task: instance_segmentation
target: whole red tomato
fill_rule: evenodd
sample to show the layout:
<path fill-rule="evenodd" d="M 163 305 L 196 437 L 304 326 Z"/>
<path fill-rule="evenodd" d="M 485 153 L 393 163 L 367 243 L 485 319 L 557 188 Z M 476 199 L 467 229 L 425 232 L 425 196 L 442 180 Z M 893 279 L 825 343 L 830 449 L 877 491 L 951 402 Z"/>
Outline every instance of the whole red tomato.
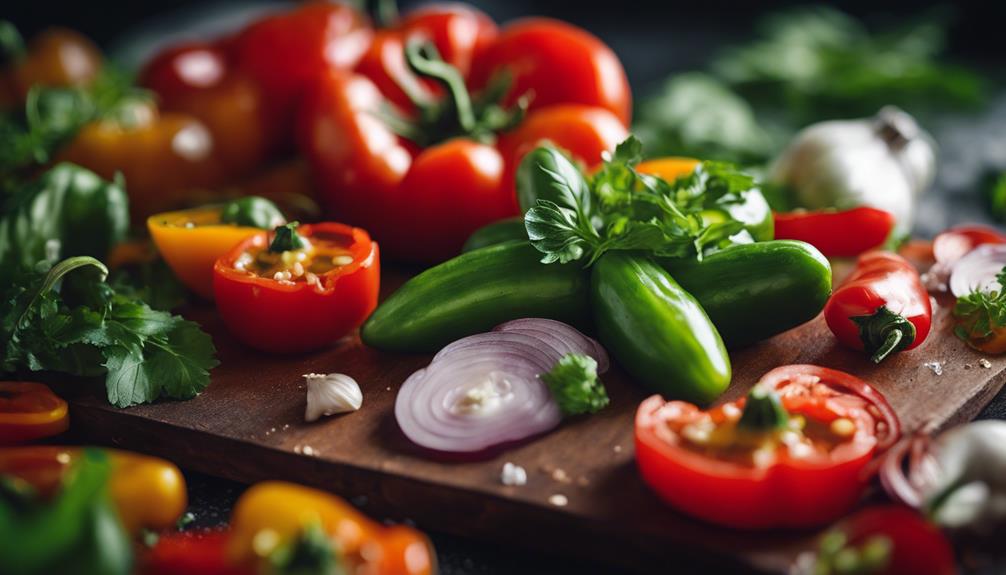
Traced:
<path fill-rule="evenodd" d="M 146 65 L 140 74 L 140 84 L 156 92 L 161 110 L 184 113 L 199 118 L 208 129 L 214 138 L 214 154 L 229 178 L 240 177 L 258 167 L 266 157 L 271 143 L 267 131 L 265 106 L 259 86 L 249 77 L 233 69 L 223 48 L 213 43 L 191 43 L 172 47 L 158 55 Z"/>
<path fill-rule="evenodd" d="M 631 93 L 623 67 L 614 52 L 596 37 L 581 28 L 560 21 L 544 18 L 531 18 L 508 25 L 473 66 L 470 84 L 477 89 L 485 87 L 495 74 L 508 73 L 513 81 L 506 103 L 514 103 L 519 96 L 527 94 L 531 96 L 531 110 L 566 103 L 577 103 L 605 108 L 613 113 L 627 126 L 631 120 Z"/>
<path fill-rule="evenodd" d="M 349 69 L 356 65 L 369 47 L 373 34 L 368 18 L 350 5 L 316 0 L 301 5 L 296 9 L 259 20 L 244 30 L 228 44 L 237 67 L 259 84 L 265 97 L 269 118 L 270 133 L 281 139 L 289 138 L 298 100 L 305 89 L 330 69 Z"/>

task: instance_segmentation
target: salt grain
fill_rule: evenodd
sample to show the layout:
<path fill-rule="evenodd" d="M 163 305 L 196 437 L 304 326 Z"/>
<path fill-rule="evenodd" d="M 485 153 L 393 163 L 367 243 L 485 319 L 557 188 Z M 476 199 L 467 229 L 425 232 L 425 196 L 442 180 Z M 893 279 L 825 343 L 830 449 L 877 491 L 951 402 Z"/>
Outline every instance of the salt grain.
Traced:
<path fill-rule="evenodd" d="M 616 445 L 612 448 L 615 453 L 619 453 L 622 451 L 622 447 L 620 445 Z"/>
<path fill-rule="evenodd" d="M 500 479 L 503 485 L 510 486 L 521 486 L 527 484 L 527 473 L 524 468 L 511 462 L 506 462 L 503 467 Z"/>
<path fill-rule="evenodd" d="M 943 375 L 943 362 L 935 361 L 927 362 L 922 365 L 928 368 L 937 376 Z"/>
<path fill-rule="evenodd" d="M 980 358 L 982 359 L 979 359 L 979 365 L 983 368 L 987 369 L 991 368 L 992 365 L 990 361 L 984 358 Z"/>
<path fill-rule="evenodd" d="M 560 468 L 556 468 L 551 474 L 552 479 L 558 482 L 563 483 L 568 483 L 572 480 L 564 470 Z"/>

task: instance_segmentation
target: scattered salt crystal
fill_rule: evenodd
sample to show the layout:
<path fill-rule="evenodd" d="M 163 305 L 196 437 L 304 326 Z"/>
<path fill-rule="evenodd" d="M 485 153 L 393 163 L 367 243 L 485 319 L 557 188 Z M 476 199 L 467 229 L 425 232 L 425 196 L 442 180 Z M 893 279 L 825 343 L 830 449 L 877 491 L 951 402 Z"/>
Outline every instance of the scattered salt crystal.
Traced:
<path fill-rule="evenodd" d="M 527 473 L 524 468 L 511 462 L 506 462 L 503 467 L 501 475 L 501 482 L 507 486 L 521 486 L 527 484 Z"/>
<path fill-rule="evenodd" d="M 987 369 L 991 368 L 992 365 L 990 361 L 984 358 L 980 358 L 982 359 L 979 359 L 979 365 L 983 368 Z"/>
<path fill-rule="evenodd" d="M 620 445 L 616 445 L 612 448 L 615 453 L 619 453 L 622 451 L 622 447 Z"/>
<path fill-rule="evenodd" d="M 565 495 L 559 494 L 555 494 L 549 497 L 548 502 L 553 505 L 560 507 L 565 507 L 568 503 L 568 499 Z"/>
<path fill-rule="evenodd" d="M 937 376 L 942 375 L 943 371 L 943 362 L 936 361 L 928 362 L 922 364 L 928 368 Z"/>
<path fill-rule="evenodd" d="M 302 450 L 303 455 L 312 456 L 316 454 L 316 452 L 311 446 L 307 445 L 305 445 Z"/>
<path fill-rule="evenodd" d="M 552 479 L 558 482 L 565 483 L 569 483 L 571 480 L 567 473 L 562 468 L 556 468 L 551 474 Z"/>

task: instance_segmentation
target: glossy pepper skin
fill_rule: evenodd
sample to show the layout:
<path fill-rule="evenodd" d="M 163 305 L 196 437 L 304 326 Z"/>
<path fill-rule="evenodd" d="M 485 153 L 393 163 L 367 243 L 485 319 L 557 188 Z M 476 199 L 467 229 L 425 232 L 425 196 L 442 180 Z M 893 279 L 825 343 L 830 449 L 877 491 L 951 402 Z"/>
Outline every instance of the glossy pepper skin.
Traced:
<path fill-rule="evenodd" d="M 668 272 L 649 259 L 631 254 L 608 252 L 593 265 L 591 279 L 591 304 L 598 334 L 602 342 L 627 372 L 649 388 L 670 397 L 705 403 L 711 402 L 727 388 L 731 379 L 730 361 L 719 333 L 696 299 L 682 288 Z"/>
<path fill-rule="evenodd" d="M 262 482 L 248 489 L 236 503 L 231 520 L 231 534 L 227 551 L 232 563 L 237 565 L 254 566 L 273 550 L 290 541 L 312 522 L 317 522 L 325 533 L 329 535 L 339 550 L 347 572 L 364 572 L 379 575 L 430 575 L 436 571 L 435 555 L 431 545 L 423 534 L 406 526 L 385 526 L 369 519 L 346 502 L 325 492 L 285 482 Z M 267 539 L 273 543 L 267 549 L 259 533 L 270 530 L 275 536 Z"/>
<path fill-rule="evenodd" d="M 860 256 L 854 271 L 835 292 L 825 307 L 824 313 L 828 326 L 842 344 L 853 349 L 866 351 L 878 363 L 895 351 L 908 350 L 919 346 L 927 337 L 931 328 L 932 310 L 930 299 L 917 271 L 907 260 L 893 253 L 877 251 Z"/>
<path fill-rule="evenodd" d="M 784 240 L 776 240 L 735 245 L 704 257 L 701 261 L 693 259 L 662 259 L 658 261 L 682 287 L 695 297 L 709 316 L 729 348 L 741 347 L 767 338 L 812 320 L 824 307 L 832 292 L 832 275 L 830 263 L 816 248 L 803 242 Z"/>
<path fill-rule="evenodd" d="M 818 248 L 826 257 L 853 257 L 869 250 L 878 248 L 888 239 L 895 225 L 894 215 L 889 212 L 869 207 L 860 207 L 842 211 L 828 210 L 776 213 L 774 217 L 776 239 L 787 239 L 804 241 Z"/>
<path fill-rule="evenodd" d="M 138 535 L 143 528 L 158 530 L 172 528 L 187 506 L 187 496 L 184 478 L 178 468 L 168 461 L 150 456 L 118 450 L 106 450 L 110 456 L 112 472 L 108 487 L 111 501 L 127 533 Z M 81 447 L 45 446 L 0 448 L 0 474 L 8 474 L 25 480 L 44 496 L 53 494 L 59 489 L 63 476 L 82 455 Z"/>
<path fill-rule="evenodd" d="M 607 50 L 599 41 L 570 43 L 565 50 L 519 55 L 495 46 L 495 27 L 481 14 L 465 8 L 440 6 L 409 16 L 381 34 L 354 74 L 331 69 L 307 92 L 299 119 L 299 146 L 311 164 L 319 187 L 319 199 L 327 212 L 371 231 L 391 258 L 427 263 L 438 262 L 457 254 L 468 236 L 483 225 L 518 214 L 512 178 L 522 156 L 546 138 L 588 165 L 600 163 L 602 152 L 610 150 L 626 136 L 627 107 L 615 113 L 591 92 L 546 87 L 544 82 L 559 83 L 566 73 L 584 84 L 599 83 L 599 69 L 592 64 L 595 49 Z M 399 115 L 413 121 L 460 106 L 441 106 L 448 94 L 456 100 L 455 91 L 445 89 L 445 81 L 417 77 L 415 62 L 400 54 L 411 40 L 426 36 L 453 70 L 454 87 L 462 91 L 475 86 L 469 72 L 509 70 L 516 76 L 526 63 L 538 71 L 516 83 L 548 97 L 530 104 L 531 111 L 514 126 L 489 122 L 492 126 L 446 126 L 445 122 L 421 123 L 408 137 L 399 136 L 386 119 L 388 107 L 409 99 L 409 106 L 400 106 Z M 609 50 L 604 71 L 623 79 L 621 66 Z M 613 82 L 604 87 L 628 102 L 628 84 Z M 551 22 L 543 27 L 561 36 L 572 26 Z M 468 36 L 448 31 L 466 29 Z M 548 69 L 556 76 L 546 80 Z"/>
<path fill-rule="evenodd" d="M 486 331 L 503 322 L 522 317 L 544 317 L 582 326 L 584 319 L 589 317 L 589 275 L 576 264 L 540 264 L 540 253 L 525 240 L 508 242 L 471 251 L 427 270 L 412 278 L 381 304 L 361 328 L 361 339 L 367 344 L 378 349 L 408 352 L 434 351 L 462 337 Z"/>
<path fill-rule="evenodd" d="M 336 223 L 322 223 L 300 226 L 296 232 L 307 238 L 327 236 L 343 238 L 354 261 L 319 276 L 321 289 L 301 281 L 287 286 L 272 278 L 264 278 L 236 269 L 234 263 L 248 249 L 267 249 L 270 234 L 262 232 L 241 242 L 214 264 L 214 294 L 219 313 L 233 336 L 246 345 L 263 351 L 279 353 L 294 353 L 310 351 L 329 345 L 359 326 L 371 313 L 377 305 L 380 271 L 378 246 L 364 230 Z"/>
<path fill-rule="evenodd" d="M 636 462 L 644 482 L 674 508 L 714 524 L 744 529 L 803 528 L 825 524 L 840 517 L 856 503 L 866 489 L 867 481 L 863 471 L 875 454 L 881 452 L 897 440 L 901 427 L 894 412 L 879 393 L 863 381 L 845 373 L 810 365 L 796 365 L 777 368 L 763 376 L 759 384 L 778 393 L 783 407 L 788 413 L 827 424 L 840 417 L 850 419 L 857 429 L 843 449 L 826 452 L 818 450 L 800 459 L 782 453 L 767 467 L 756 467 L 749 463 L 718 458 L 684 447 L 676 428 L 700 418 L 703 414 L 697 406 L 679 401 L 667 402 L 657 394 L 643 401 L 636 414 L 635 427 Z M 728 417 L 728 412 L 743 409 L 745 399 L 706 411 L 717 424 Z M 879 416 L 871 415 L 871 407 Z"/>
<path fill-rule="evenodd" d="M 41 383 L 27 382 L 0 381 L 0 445 L 17 444 L 59 434 L 67 430 L 69 425 L 68 407 L 65 401 L 53 393 L 49 387 Z"/>
<path fill-rule="evenodd" d="M 223 205 L 157 214 L 147 219 L 147 228 L 159 252 L 174 273 L 187 287 L 200 296 L 207 299 L 213 299 L 213 268 L 216 261 L 240 242 L 263 231 L 260 227 L 222 222 Z M 194 227 L 187 227 L 177 222 L 188 219 L 200 224 Z"/>

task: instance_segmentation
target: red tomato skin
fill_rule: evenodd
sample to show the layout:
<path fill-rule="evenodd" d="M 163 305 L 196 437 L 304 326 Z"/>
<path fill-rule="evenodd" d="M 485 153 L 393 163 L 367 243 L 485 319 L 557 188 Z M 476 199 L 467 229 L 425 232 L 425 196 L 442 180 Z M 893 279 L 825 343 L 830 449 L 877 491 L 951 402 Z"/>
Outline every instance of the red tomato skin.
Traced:
<path fill-rule="evenodd" d="M 443 3 L 423 6 L 406 14 L 394 27 L 377 32 L 369 49 L 356 67 L 356 71 L 372 80 L 386 97 L 404 111 L 411 112 L 415 106 L 399 85 L 404 84 L 413 86 L 413 90 L 427 94 L 430 99 L 442 95 L 443 90 L 436 82 L 419 79 L 408 67 L 403 52 L 405 43 L 409 38 L 420 37 L 432 41 L 441 57 L 459 71 L 463 78 L 467 78 L 474 61 L 484 53 L 498 35 L 498 27 L 485 13 L 464 4 Z"/>
<path fill-rule="evenodd" d="M 241 177 L 257 168 L 266 158 L 272 146 L 263 98 L 257 83 L 230 66 L 225 49 L 218 44 L 204 43 L 188 43 L 169 48 L 152 59 L 139 74 L 140 85 L 156 91 L 161 110 L 187 114 L 199 119 L 212 134 L 214 141 L 214 154 L 229 178 Z"/>
<path fill-rule="evenodd" d="M 398 201 L 399 229 L 385 240 L 397 256 L 412 261 L 441 261 L 458 254 L 466 239 L 476 230 L 494 221 L 518 214 L 512 196 L 503 185 L 504 163 L 502 156 L 494 147 L 463 138 L 455 138 L 425 149 L 415 160 L 397 192 Z"/>
<path fill-rule="evenodd" d="M 894 227 L 895 221 L 893 215 L 888 212 L 868 207 L 860 207 L 842 211 L 825 210 L 817 211 L 778 212 L 774 213 L 775 231 L 775 239 L 785 239 L 805 241 L 816 247 L 827 257 L 854 257 L 866 251 L 877 248 L 886 241 Z"/>
<path fill-rule="evenodd" d="M 290 127 L 299 100 L 305 89 L 329 69 L 352 69 L 368 49 L 374 33 L 368 18 L 347 4 L 314 0 L 303 4 L 292 10 L 262 19 L 250 25 L 228 44 L 237 68 L 255 80 L 263 91 L 269 113 L 271 132 L 281 139 L 289 138 Z"/>
<path fill-rule="evenodd" d="M 644 481 L 663 500 L 676 509 L 711 523 L 740 529 L 805 528 L 823 525 L 836 520 L 851 509 L 860 498 L 867 484 L 864 471 L 874 454 L 892 444 L 900 433 L 900 425 L 894 412 L 879 393 L 863 381 L 848 374 L 815 366 L 795 365 L 776 368 L 762 377 L 762 384 L 781 391 L 783 402 L 788 411 L 824 421 L 844 416 L 858 420 L 861 428 L 873 420 L 875 429 L 861 432 L 866 434 L 826 460 L 781 459 L 764 469 L 709 458 L 669 442 L 659 429 L 664 424 L 659 411 L 667 405 L 675 405 L 687 412 L 698 413 L 698 407 L 682 402 L 665 402 L 658 394 L 643 401 L 637 411 L 635 423 L 635 445 L 637 466 Z M 835 397 L 786 396 L 784 391 L 790 382 L 817 376 L 840 396 L 858 397 L 880 412 L 885 426 L 882 431 L 873 416 L 859 406 L 845 406 Z M 735 403 L 742 408 L 742 400 Z"/>
<path fill-rule="evenodd" d="M 600 40 L 588 32 L 571 24 L 547 18 L 530 18 L 517 21 L 505 27 L 497 39 L 475 63 L 472 70 L 471 85 L 476 88 L 484 88 L 495 73 L 507 71 L 514 81 L 505 103 L 512 104 L 523 94 L 532 95 L 530 109 L 536 109 L 563 103 L 576 103 L 605 108 L 611 111 L 627 126 L 631 123 L 631 93 L 625 71 L 615 53 Z"/>
<path fill-rule="evenodd" d="M 249 238 L 217 261 L 214 267 L 214 296 L 221 317 L 234 337 L 249 347 L 272 353 L 297 353 L 315 350 L 335 342 L 358 327 L 377 306 L 380 275 L 378 246 L 364 230 L 336 223 L 322 223 L 301 226 L 297 232 L 309 238 L 317 232 L 352 237 L 351 252 L 355 262 L 320 277 L 326 289 L 321 292 L 301 281 L 291 286 L 235 270 L 234 261 L 249 248 L 266 248 L 269 236 L 264 233 Z"/>
<path fill-rule="evenodd" d="M 861 544 L 873 536 L 888 537 L 893 547 L 888 566 L 877 575 L 955 575 L 959 574 L 953 549 L 946 537 L 934 526 L 916 512 L 906 507 L 891 505 L 868 508 L 858 512 L 842 523 L 841 530 L 846 533 L 851 545 Z"/>
<path fill-rule="evenodd" d="M 307 93 L 300 113 L 299 138 L 300 148 L 311 164 L 318 185 L 317 197 L 327 214 L 354 225 L 362 225 L 382 243 L 397 233 L 397 211 L 391 201 L 413 162 L 414 147 L 402 140 L 376 115 L 380 109 L 382 98 L 377 86 L 363 76 L 342 71 L 331 71 Z"/>
<path fill-rule="evenodd" d="M 916 330 L 915 339 L 904 350 L 914 349 L 925 341 L 931 328 L 932 310 L 930 298 L 915 267 L 902 257 L 894 253 L 877 251 L 863 254 L 859 259 L 855 270 L 833 294 L 825 306 L 824 313 L 827 324 L 841 344 L 856 350 L 864 350 L 864 344 L 860 337 L 859 327 L 852 321 L 852 317 L 873 315 L 881 306 L 886 306 L 890 311 L 903 316 L 913 324 Z"/>

